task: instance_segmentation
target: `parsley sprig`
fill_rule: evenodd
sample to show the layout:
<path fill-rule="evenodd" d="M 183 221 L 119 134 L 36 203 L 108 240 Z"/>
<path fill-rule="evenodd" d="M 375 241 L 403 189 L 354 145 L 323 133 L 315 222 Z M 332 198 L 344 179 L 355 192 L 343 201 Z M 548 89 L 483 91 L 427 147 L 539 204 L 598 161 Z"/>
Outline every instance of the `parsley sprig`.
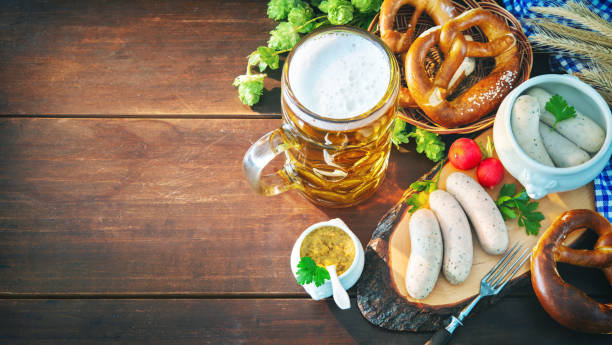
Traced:
<path fill-rule="evenodd" d="M 544 108 L 555 116 L 555 122 L 552 127 L 554 129 L 558 122 L 571 118 L 576 117 L 576 112 L 573 106 L 569 106 L 565 99 L 561 95 L 555 94 L 549 99 Z"/>
<path fill-rule="evenodd" d="M 297 281 L 299 285 L 305 285 L 314 282 L 316 287 L 321 286 L 326 280 L 330 279 L 330 275 L 326 268 L 317 265 L 313 259 L 307 256 L 303 256 L 297 266 L 298 268 L 297 273 Z"/>
<path fill-rule="evenodd" d="M 417 181 L 413 183 L 409 186 L 409 190 L 413 190 L 413 194 L 405 200 L 405 203 L 411 206 L 409 210 L 410 213 L 413 213 L 420 208 L 424 207 L 428 204 L 429 194 L 437 189 L 438 184 L 443 166 L 444 166 L 444 162 L 440 163 L 440 168 L 436 174 L 433 180 L 429 180 Z"/>
<path fill-rule="evenodd" d="M 504 220 L 513 219 L 518 219 L 518 225 L 524 227 L 525 227 L 527 235 L 538 235 L 541 226 L 540 221 L 545 218 L 542 213 L 535 210 L 539 207 L 539 203 L 535 201 L 531 201 L 524 188 L 521 192 L 515 194 L 516 186 L 513 184 L 505 184 L 500 191 L 496 204 L 501 213 Z"/>
<path fill-rule="evenodd" d="M 280 22 L 271 32 L 266 46 L 261 46 L 248 56 L 248 60 L 246 74 L 238 76 L 234 81 L 233 85 L 237 87 L 240 100 L 247 105 L 252 106 L 259 102 L 264 90 L 264 80 L 267 75 L 262 73 L 267 69 L 274 70 L 279 68 L 280 56 L 290 51 L 300 39 L 302 34 L 307 34 L 322 26 L 331 25 L 351 25 L 366 28 L 380 8 L 382 0 L 311 0 L 309 5 L 308 1 L 299 0 L 269 0 L 267 14 L 272 19 Z M 254 74 L 251 70 L 251 66 L 258 66 L 260 74 Z"/>
<path fill-rule="evenodd" d="M 416 149 L 418 153 L 423 153 L 432 161 L 437 162 L 444 158 L 445 144 L 441 139 L 438 134 L 432 133 L 420 128 L 408 124 L 401 119 L 397 119 L 394 126 L 391 139 L 397 148 L 401 144 L 409 142 L 410 138 L 414 138 L 416 143 Z"/>

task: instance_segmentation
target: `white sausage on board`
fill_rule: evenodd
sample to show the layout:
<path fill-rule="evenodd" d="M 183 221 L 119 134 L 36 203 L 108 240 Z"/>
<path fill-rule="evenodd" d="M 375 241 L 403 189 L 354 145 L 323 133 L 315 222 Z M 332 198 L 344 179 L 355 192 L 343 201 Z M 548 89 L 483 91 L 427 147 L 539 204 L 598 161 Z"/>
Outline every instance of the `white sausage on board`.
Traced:
<path fill-rule="evenodd" d="M 446 181 L 446 190 L 457 199 L 468 216 L 471 222 L 474 227 L 481 246 L 486 253 L 496 255 L 503 254 L 507 249 L 509 242 L 509 238 L 503 218 L 494 201 L 478 182 L 465 174 L 460 172 L 456 172 L 449 175 Z"/>
<path fill-rule="evenodd" d="M 463 282 L 468 276 L 471 269 L 473 258 L 473 248 L 471 231 L 467 217 L 457 200 L 448 192 L 441 190 L 434 190 L 429 197 L 429 202 L 430 208 L 435 214 L 441 229 L 444 249 L 443 262 L 443 273 L 445 277 L 450 283 L 455 285 Z"/>
<path fill-rule="evenodd" d="M 438 222 L 433 212 L 428 209 L 419 209 L 412 214 L 409 221 L 410 243 L 410 255 L 406 271 L 405 283 L 408 294 L 414 298 L 418 299 L 422 299 L 428 296 L 435 286 L 440 271 L 442 260 L 442 239 Z"/>

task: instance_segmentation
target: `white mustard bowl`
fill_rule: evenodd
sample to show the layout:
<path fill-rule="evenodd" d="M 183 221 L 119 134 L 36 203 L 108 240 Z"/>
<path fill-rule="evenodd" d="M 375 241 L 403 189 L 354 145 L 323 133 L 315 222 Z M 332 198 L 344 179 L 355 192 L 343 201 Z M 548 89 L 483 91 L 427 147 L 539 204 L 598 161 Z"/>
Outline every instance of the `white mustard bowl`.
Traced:
<path fill-rule="evenodd" d="M 531 198 L 538 199 L 543 197 L 550 193 L 566 191 L 578 188 L 592 181 L 603 169 L 608 162 L 612 153 L 612 115 L 608 106 L 600 94 L 590 86 L 571 75 L 561 75 L 549 74 L 532 78 L 523 83 L 509 93 L 498 109 L 494 123 L 493 136 L 496 151 L 505 169 L 525 187 L 527 193 Z M 516 99 L 531 87 L 538 87 L 544 89 L 552 94 L 559 94 L 571 105 L 583 114 L 589 117 L 605 130 L 606 135 L 601 149 L 589 160 L 577 166 L 564 168 L 546 166 L 529 157 L 520 147 L 513 134 L 511 124 L 511 112 Z"/>
<path fill-rule="evenodd" d="M 300 250 L 305 237 L 311 232 L 318 228 L 325 226 L 333 226 L 342 229 L 352 240 L 355 247 L 355 256 L 351 265 L 343 274 L 338 277 L 342 286 L 347 290 L 351 288 L 356 283 L 360 277 L 364 267 L 365 259 L 364 251 L 360 241 L 356 236 L 341 219 L 337 218 L 331 220 L 314 224 L 309 227 L 299 236 L 294 245 L 291 253 L 290 260 L 291 269 L 294 277 L 297 277 L 297 266 L 300 260 Z M 326 280 L 321 286 L 317 287 L 314 282 L 303 286 L 306 292 L 310 295 L 313 300 L 318 300 L 332 296 L 332 285 L 330 280 Z"/>

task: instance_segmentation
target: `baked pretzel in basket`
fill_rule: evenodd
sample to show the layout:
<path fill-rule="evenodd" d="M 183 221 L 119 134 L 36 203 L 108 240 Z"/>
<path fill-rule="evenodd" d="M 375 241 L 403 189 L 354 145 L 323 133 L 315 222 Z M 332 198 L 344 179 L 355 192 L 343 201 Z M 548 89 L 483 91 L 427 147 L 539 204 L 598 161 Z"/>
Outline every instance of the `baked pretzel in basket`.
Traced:
<path fill-rule="evenodd" d="M 568 284 L 559 276 L 556 266 L 557 261 L 585 267 L 593 267 L 602 269 L 608 280 L 612 285 L 612 226 L 609 221 L 596 212 L 589 210 L 571 210 L 560 215 L 542 236 L 533 251 L 531 262 L 531 279 L 534 290 L 539 301 L 548 314 L 565 327 L 578 331 L 592 333 L 612 333 L 612 304 L 602 304 L 590 298 L 582 291 L 573 286 Z M 599 236 L 592 250 L 578 250 L 567 247 L 562 244 L 569 233 L 582 228 L 593 229 Z"/>
<path fill-rule="evenodd" d="M 456 10 L 451 0 L 439 0 L 435 1 L 423 0 L 384 0 L 381 6 L 380 13 L 380 30 L 381 38 L 394 53 L 402 53 L 407 51 L 411 44 L 414 38 L 415 30 L 416 25 L 421 14 L 425 12 L 432 18 L 436 25 L 440 25 L 445 23 L 452 18 L 456 16 Z M 410 20 L 409 26 L 406 32 L 402 33 L 394 30 L 395 17 L 400 8 L 405 5 L 409 5 L 414 7 L 414 12 Z"/>
<path fill-rule="evenodd" d="M 447 128 L 452 128 L 471 123 L 495 110 L 512 88 L 519 75 L 520 65 L 516 40 L 509 28 L 498 16 L 481 8 L 474 8 L 450 20 L 441 26 L 434 27 L 422 33 L 411 46 L 406 57 L 405 66 L 406 81 L 411 95 L 420 108 L 435 122 Z M 446 99 L 450 94 L 448 87 L 457 69 L 466 56 L 477 57 L 495 57 L 495 67 L 488 75 L 452 101 Z M 428 76 L 424 68 L 426 53 L 437 44 L 445 56 L 445 60 L 433 81 Z M 485 43 L 468 41 L 461 32 L 473 26 L 478 26 L 489 40 Z"/>

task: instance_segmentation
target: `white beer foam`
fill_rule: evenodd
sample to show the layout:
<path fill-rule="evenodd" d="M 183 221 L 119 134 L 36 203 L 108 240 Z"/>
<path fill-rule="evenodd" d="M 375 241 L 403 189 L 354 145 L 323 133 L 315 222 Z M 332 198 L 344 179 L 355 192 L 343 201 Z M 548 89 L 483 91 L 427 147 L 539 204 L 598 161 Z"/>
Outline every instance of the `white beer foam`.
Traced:
<path fill-rule="evenodd" d="M 292 90 L 299 102 L 312 112 L 328 118 L 343 119 L 354 117 L 371 109 L 382 99 L 390 83 L 390 65 L 388 56 L 382 48 L 366 38 L 353 34 L 342 32 L 329 32 L 315 37 L 303 43 L 294 54 L 289 69 L 289 78 Z"/>

